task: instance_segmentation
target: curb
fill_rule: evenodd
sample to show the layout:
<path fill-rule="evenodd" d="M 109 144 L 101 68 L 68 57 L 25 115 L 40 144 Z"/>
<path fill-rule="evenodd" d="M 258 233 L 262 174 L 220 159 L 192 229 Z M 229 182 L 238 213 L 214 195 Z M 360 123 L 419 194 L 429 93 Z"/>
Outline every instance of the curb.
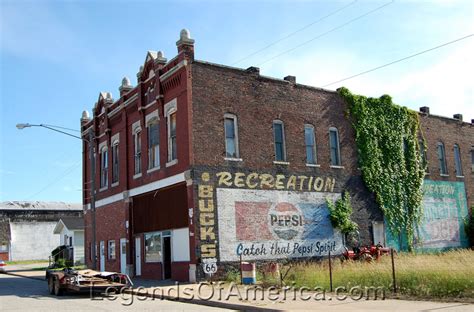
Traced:
<path fill-rule="evenodd" d="M 205 306 L 221 308 L 242 311 L 283 311 L 280 309 L 269 308 L 259 307 L 255 307 L 247 305 L 232 303 L 227 303 L 219 301 L 215 301 L 198 299 L 193 298 L 188 299 L 184 298 L 177 298 L 174 296 L 162 295 L 155 295 L 148 293 L 140 293 L 135 289 L 130 290 L 125 290 L 124 293 L 131 293 L 135 295 L 145 296 L 151 298 L 161 300 L 165 300 L 184 303 Z"/>
<path fill-rule="evenodd" d="M 7 271 L 3 272 L 3 274 L 15 276 L 20 277 L 27 278 L 40 281 L 45 281 L 45 278 L 39 277 L 37 277 L 27 276 L 15 273 Z"/>

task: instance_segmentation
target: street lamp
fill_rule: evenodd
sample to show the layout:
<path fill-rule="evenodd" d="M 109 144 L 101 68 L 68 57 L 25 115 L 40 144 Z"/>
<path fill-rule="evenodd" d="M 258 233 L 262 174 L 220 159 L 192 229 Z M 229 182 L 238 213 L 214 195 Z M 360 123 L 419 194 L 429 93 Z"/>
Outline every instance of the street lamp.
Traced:
<path fill-rule="evenodd" d="M 96 248 L 96 226 L 95 203 L 95 165 L 96 167 L 95 157 L 93 149 L 94 136 L 92 130 L 89 131 L 89 137 L 88 139 L 78 136 L 69 133 L 55 128 L 66 128 L 51 125 L 39 124 L 20 123 L 16 125 L 17 129 L 21 130 L 25 128 L 34 127 L 41 127 L 60 133 L 76 138 L 88 143 L 89 149 L 89 153 L 91 161 L 90 171 L 91 179 L 91 184 L 90 188 L 91 194 L 90 199 L 91 197 L 90 203 L 92 215 L 92 242 L 91 251 L 93 263 L 93 269 L 96 270 L 97 269 Z"/>

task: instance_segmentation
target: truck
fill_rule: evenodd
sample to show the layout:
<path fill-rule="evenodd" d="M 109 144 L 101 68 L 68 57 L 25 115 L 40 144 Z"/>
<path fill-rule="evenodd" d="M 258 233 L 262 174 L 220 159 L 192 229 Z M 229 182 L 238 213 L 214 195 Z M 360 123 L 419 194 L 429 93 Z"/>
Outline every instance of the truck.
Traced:
<path fill-rule="evenodd" d="M 48 269 L 46 272 L 46 277 L 49 293 L 53 295 L 60 296 L 65 293 L 79 293 L 90 292 L 99 293 L 107 291 L 108 292 L 120 292 L 122 288 L 134 286 L 128 275 L 115 272 L 102 272 L 88 269 L 78 270 L 70 268 L 65 268 L 60 270 Z"/>

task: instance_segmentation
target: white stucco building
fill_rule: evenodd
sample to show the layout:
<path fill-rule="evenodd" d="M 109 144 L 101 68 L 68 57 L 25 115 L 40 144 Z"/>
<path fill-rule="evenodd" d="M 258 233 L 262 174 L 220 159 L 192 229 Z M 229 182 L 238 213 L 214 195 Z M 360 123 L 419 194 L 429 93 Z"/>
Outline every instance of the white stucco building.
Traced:
<path fill-rule="evenodd" d="M 59 220 L 63 217 L 82 217 L 83 213 L 82 209 L 82 205 L 60 202 L 44 202 L 9 201 L 0 203 L 0 260 L 20 261 L 21 260 L 46 260 L 50 255 L 52 250 L 60 245 L 60 238 L 59 234 L 54 234 L 54 230 Z"/>

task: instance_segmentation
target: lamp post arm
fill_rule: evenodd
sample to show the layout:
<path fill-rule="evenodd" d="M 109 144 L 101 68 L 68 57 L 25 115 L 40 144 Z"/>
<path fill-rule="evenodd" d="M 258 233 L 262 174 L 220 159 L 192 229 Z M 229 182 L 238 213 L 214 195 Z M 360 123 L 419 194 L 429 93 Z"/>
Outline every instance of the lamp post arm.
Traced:
<path fill-rule="evenodd" d="M 78 139 L 83 140 L 89 143 L 89 140 L 82 137 L 77 136 L 66 132 L 64 131 L 59 130 L 47 125 L 42 124 L 38 125 L 38 126 L 46 128 L 50 130 L 54 131 L 70 136 Z M 35 125 L 30 125 L 33 126 Z"/>

